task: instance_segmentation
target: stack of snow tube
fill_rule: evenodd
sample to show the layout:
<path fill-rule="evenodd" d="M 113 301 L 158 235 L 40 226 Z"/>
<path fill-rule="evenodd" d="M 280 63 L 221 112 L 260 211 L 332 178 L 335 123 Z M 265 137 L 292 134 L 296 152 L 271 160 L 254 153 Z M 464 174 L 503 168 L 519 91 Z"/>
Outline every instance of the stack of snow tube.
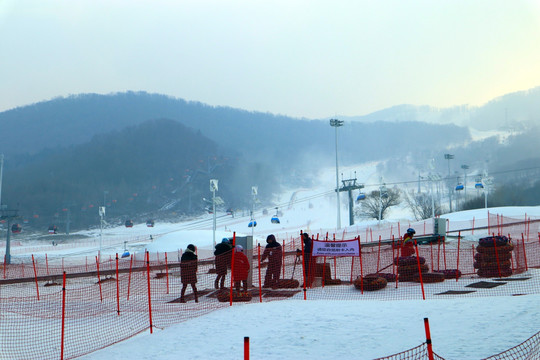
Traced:
<path fill-rule="evenodd" d="M 374 291 L 382 289 L 387 286 L 387 280 L 383 277 L 375 274 L 371 274 L 363 277 L 359 276 L 354 281 L 354 285 L 356 289 L 361 290 L 370 291 Z"/>
<path fill-rule="evenodd" d="M 429 272 L 429 266 L 425 262 L 425 258 L 421 257 L 417 258 L 416 256 L 403 256 L 398 258 L 394 258 L 394 264 L 398 266 L 398 280 L 402 282 L 409 281 L 415 281 L 419 276 L 419 272 L 418 261 L 420 264 L 420 270 L 423 274 Z"/>
<path fill-rule="evenodd" d="M 507 277 L 512 275 L 511 261 L 513 246 L 506 236 L 489 236 L 480 239 L 476 250 L 474 266 L 477 270 L 478 276 L 487 278 L 494 277 Z"/>

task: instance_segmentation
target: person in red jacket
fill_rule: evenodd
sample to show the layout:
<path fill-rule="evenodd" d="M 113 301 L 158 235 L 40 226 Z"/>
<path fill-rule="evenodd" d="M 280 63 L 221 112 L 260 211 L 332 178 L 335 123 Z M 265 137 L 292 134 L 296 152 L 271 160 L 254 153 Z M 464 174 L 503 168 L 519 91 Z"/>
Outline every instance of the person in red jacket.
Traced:
<path fill-rule="evenodd" d="M 235 250 L 234 256 L 233 273 L 233 278 L 236 292 L 240 292 L 241 283 L 242 283 L 244 292 L 248 292 L 248 286 L 247 282 L 250 266 L 247 256 L 244 254 L 242 245 L 236 245 Z"/>
<path fill-rule="evenodd" d="M 268 235 L 266 240 L 267 244 L 261 258 L 261 263 L 267 258 L 269 260 L 263 287 L 265 288 L 272 287 L 278 285 L 278 282 L 280 275 L 282 263 L 282 248 L 280 244 L 276 240 L 275 236 L 272 234 Z"/>
<path fill-rule="evenodd" d="M 403 238 L 400 245 L 400 256 L 410 256 L 414 254 L 415 253 L 414 246 L 414 242 L 413 237 L 416 231 L 412 228 L 408 228 L 406 233 L 403 237 Z"/>

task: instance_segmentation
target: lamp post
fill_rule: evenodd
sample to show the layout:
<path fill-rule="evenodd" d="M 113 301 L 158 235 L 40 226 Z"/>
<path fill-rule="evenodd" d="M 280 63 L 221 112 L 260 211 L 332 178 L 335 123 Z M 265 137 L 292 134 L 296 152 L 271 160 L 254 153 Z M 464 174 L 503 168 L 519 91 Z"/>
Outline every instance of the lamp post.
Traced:
<path fill-rule="evenodd" d="M 379 217 L 378 221 L 379 225 L 382 217 L 382 199 L 387 197 L 388 196 L 387 191 L 387 187 L 386 189 L 385 183 L 382 183 L 382 176 L 380 180 L 380 181 L 382 184 L 380 185 L 379 190 Z"/>
<path fill-rule="evenodd" d="M 256 222 L 254 216 L 254 207 L 256 199 L 256 197 L 258 194 L 258 186 L 252 186 L 252 192 L 251 190 L 252 198 L 252 203 L 251 216 L 251 220 L 250 220 L 252 225 L 251 227 L 252 233 L 251 235 L 253 240 L 254 233 L 254 229 L 256 225 Z"/>
<path fill-rule="evenodd" d="M 467 171 L 469 168 L 469 166 L 465 164 L 462 164 L 461 167 L 464 171 L 464 197 L 466 200 L 467 190 Z"/>
<path fill-rule="evenodd" d="M 2 184 L 3 172 L 4 154 L 0 154 L 0 207 L 2 203 Z"/>
<path fill-rule="evenodd" d="M 100 225 L 100 237 L 99 256 L 98 261 L 102 260 L 101 259 L 102 244 L 102 240 L 103 234 L 102 236 L 103 224 L 105 215 L 106 209 L 105 211 L 105 206 L 101 206 L 100 208 L 99 206 Z"/>
<path fill-rule="evenodd" d="M 337 131 L 338 127 L 344 126 L 343 125 L 343 121 L 336 119 L 330 119 L 330 126 L 334 127 L 335 129 L 335 137 L 336 159 L 336 183 L 337 205 L 337 229 L 341 229 L 340 208 L 340 200 L 339 183 L 339 179 L 338 156 L 338 140 Z"/>
<path fill-rule="evenodd" d="M 449 200 L 449 211 L 452 212 L 452 195 L 450 183 L 450 160 L 453 159 L 454 159 L 454 155 L 450 154 L 444 154 L 444 157 L 447 161 L 448 159 L 448 183 L 447 181 Z"/>
<path fill-rule="evenodd" d="M 213 195 L 212 202 L 213 225 L 213 245 L 215 249 L 216 243 L 215 235 L 216 229 L 216 213 L 215 206 L 216 202 L 215 193 L 218 189 L 218 180 L 216 179 L 210 179 L 210 191 L 211 191 Z"/>

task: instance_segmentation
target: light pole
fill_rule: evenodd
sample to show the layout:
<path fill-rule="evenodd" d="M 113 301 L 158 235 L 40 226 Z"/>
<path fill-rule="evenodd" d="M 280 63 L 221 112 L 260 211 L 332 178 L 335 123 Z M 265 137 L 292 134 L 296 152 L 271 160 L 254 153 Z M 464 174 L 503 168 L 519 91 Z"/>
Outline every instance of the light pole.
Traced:
<path fill-rule="evenodd" d="M 464 171 L 464 196 L 466 200 L 467 190 L 467 171 L 469 168 L 469 166 L 465 164 L 462 164 L 461 167 Z"/>
<path fill-rule="evenodd" d="M 450 183 L 450 160 L 453 159 L 454 159 L 454 155 L 450 154 L 444 154 L 444 158 L 448 160 L 448 178 L 447 182 L 449 199 L 449 211 L 452 212 L 452 195 Z"/>
<path fill-rule="evenodd" d="M 105 206 L 101 206 L 103 207 L 99 207 L 100 225 L 100 241 L 99 252 L 99 256 L 98 261 L 100 261 L 101 254 L 102 248 L 102 235 L 103 225 L 105 214 Z"/>
<path fill-rule="evenodd" d="M 343 121 L 336 119 L 330 119 L 330 125 L 335 128 L 335 137 L 336 159 L 336 183 L 337 205 L 337 229 L 341 229 L 340 208 L 340 201 L 339 180 L 338 157 L 338 140 L 337 131 L 338 127 L 344 126 L 343 125 Z"/>
<path fill-rule="evenodd" d="M 216 179 L 210 179 L 210 191 L 211 191 L 213 195 L 212 202 L 213 224 L 213 245 L 215 249 L 216 243 L 215 235 L 216 229 L 216 211 L 215 206 L 216 202 L 215 193 L 218 189 L 218 180 Z"/>
<path fill-rule="evenodd" d="M 0 154 L 0 207 L 2 203 L 1 198 L 2 200 L 2 185 L 3 171 L 4 155 L 2 154 Z"/>
<path fill-rule="evenodd" d="M 256 197 L 258 193 L 258 186 L 252 186 L 252 201 L 251 218 L 251 222 L 252 226 L 251 227 L 252 233 L 251 235 L 253 240 L 254 233 L 254 229 L 256 225 L 256 222 L 254 216 L 254 206 Z"/>
<path fill-rule="evenodd" d="M 379 217 L 378 221 L 379 225 L 382 217 L 382 199 L 387 197 L 388 196 L 387 191 L 387 187 L 386 189 L 385 183 L 382 183 L 382 177 L 380 180 L 382 184 L 380 185 L 379 190 Z"/>

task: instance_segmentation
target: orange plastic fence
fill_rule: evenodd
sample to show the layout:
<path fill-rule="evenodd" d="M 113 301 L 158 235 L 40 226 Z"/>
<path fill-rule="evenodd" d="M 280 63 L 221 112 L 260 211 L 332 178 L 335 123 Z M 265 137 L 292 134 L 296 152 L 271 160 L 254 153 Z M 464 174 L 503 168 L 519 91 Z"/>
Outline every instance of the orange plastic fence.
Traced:
<path fill-rule="evenodd" d="M 180 302 L 182 282 L 178 252 L 122 258 L 113 257 L 58 264 L 33 261 L 2 266 L 0 281 L 0 340 L 2 351 L 0 358 L 13 359 L 71 359 L 121 341 L 143 331 L 166 327 L 229 306 L 234 302 L 255 301 L 263 302 L 290 299 L 366 299 L 389 300 L 528 294 L 537 294 L 540 290 L 540 277 L 531 275 L 540 267 L 540 237 L 526 239 L 521 228 L 511 235 L 513 247 L 508 259 L 500 259 L 496 272 L 502 267 L 511 269 L 511 276 L 480 278 L 475 265 L 479 244 L 459 240 L 448 243 L 441 241 L 417 247 L 418 255 L 399 260 L 398 246 L 390 244 L 361 242 L 362 248 L 360 257 L 315 257 L 311 269 L 306 272 L 297 249 L 302 248 L 299 236 L 287 239 L 279 239 L 284 251 L 280 271 L 280 283 L 264 288 L 265 273 L 268 269 L 267 262 L 260 263 L 261 248 L 246 249 L 246 253 L 252 261 L 250 287 L 247 292 L 230 289 L 216 289 L 214 258 L 199 259 L 197 273 L 198 303 L 191 288 L 187 288 L 185 302 Z M 515 348 L 508 350 L 508 359 L 525 359 L 531 351 L 537 351 L 540 341 L 538 334 Z M 425 359 L 425 345 L 392 356 L 387 359 Z M 225 282 L 230 288 L 230 269 Z M 313 276 L 304 281 L 304 276 L 310 272 Z M 417 282 L 421 273 L 423 283 Z M 323 285 L 326 291 L 318 291 Z M 504 286 L 511 282 L 513 287 Z"/>

